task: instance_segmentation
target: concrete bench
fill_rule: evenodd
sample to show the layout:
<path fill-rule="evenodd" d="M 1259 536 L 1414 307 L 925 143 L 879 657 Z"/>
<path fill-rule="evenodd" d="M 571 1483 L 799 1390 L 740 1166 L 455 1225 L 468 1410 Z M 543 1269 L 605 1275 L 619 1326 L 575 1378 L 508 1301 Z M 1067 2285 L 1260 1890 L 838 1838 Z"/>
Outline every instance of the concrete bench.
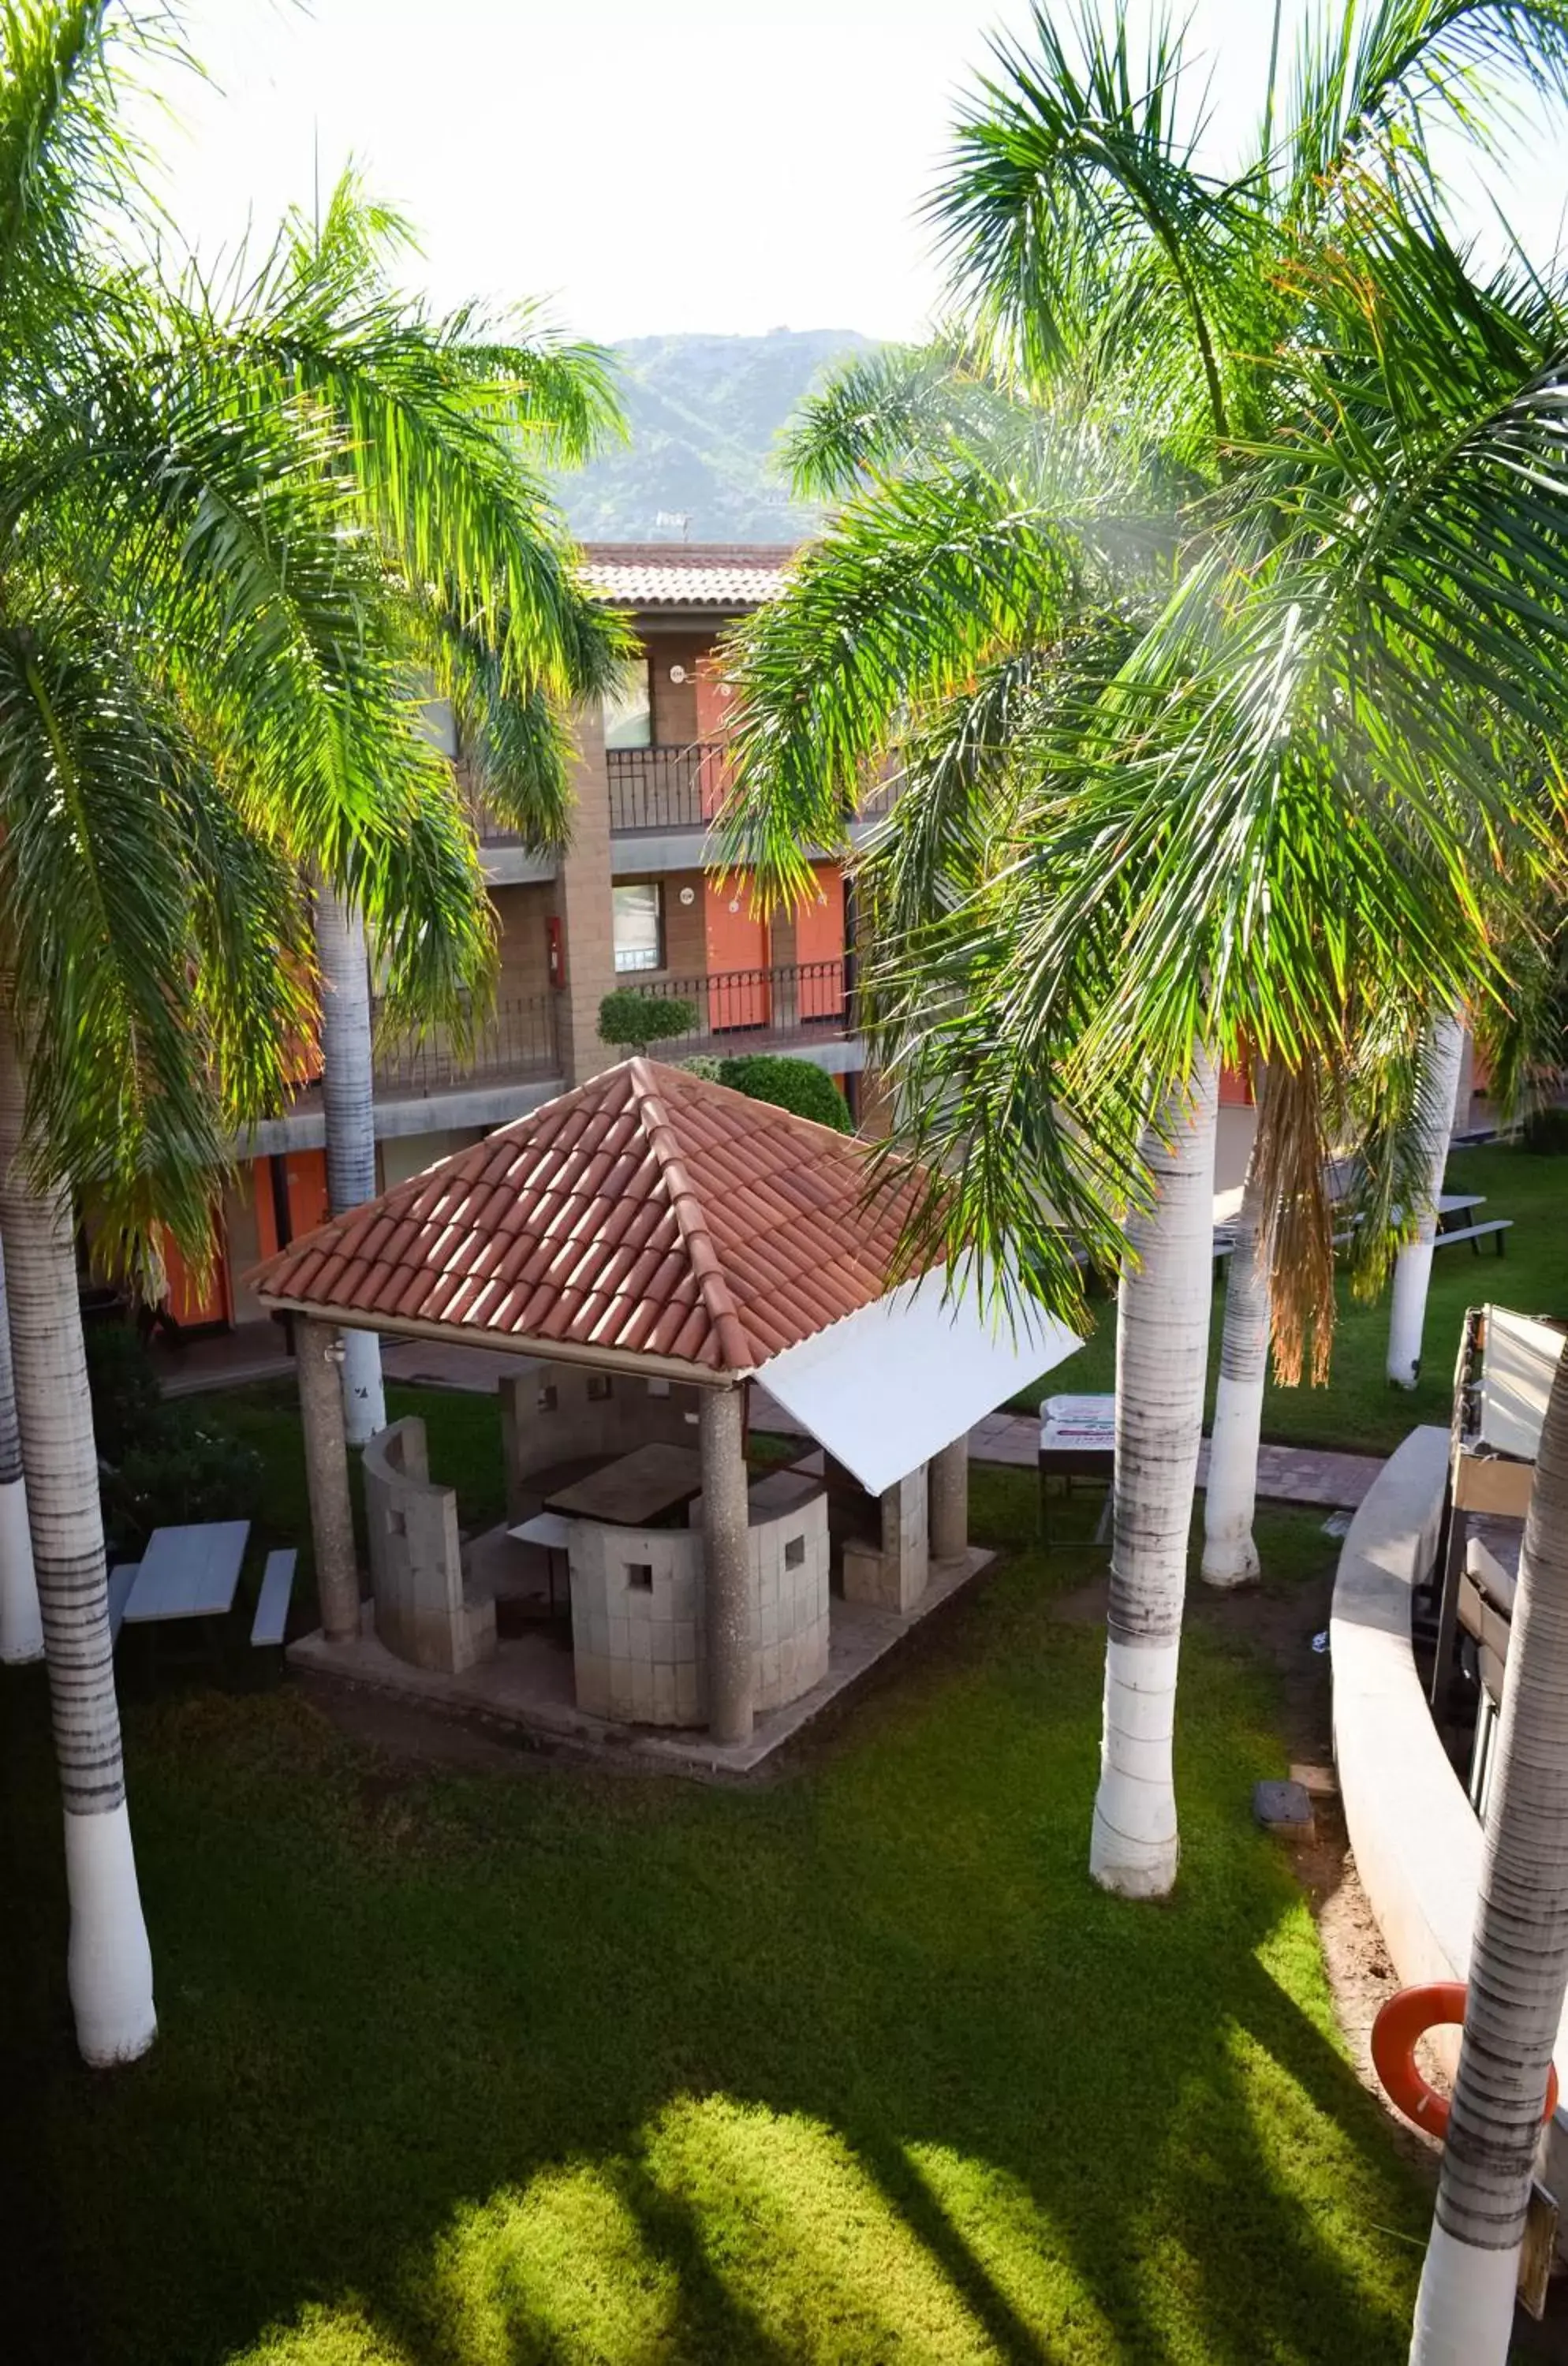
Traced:
<path fill-rule="evenodd" d="M 108 1617 L 111 1647 L 116 1643 L 123 1620 L 126 1605 L 140 1572 L 140 1563 L 120 1563 L 110 1572 L 107 1582 Z"/>
<path fill-rule="evenodd" d="M 1515 1221 L 1510 1219 L 1495 1219 L 1450 1231 L 1439 1230 L 1434 1236 L 1433 1248 L 1440 1248 L 1462 1241 L 1470 1241 L 1474 1256 L 1480 1256 L 1479 1243 L 1484 1236 L 1495 1236 L 1496 1253 L 1500 1258 L 1505 1253 L 1504 1236 Z"/>
<path fill-rule="evenodd" d="M 250 1637 L 252 1646 L 281 1646 L 284 1639 L 298 1557 L 294 1549 L 278 1549 L 267 1556 Z"/>

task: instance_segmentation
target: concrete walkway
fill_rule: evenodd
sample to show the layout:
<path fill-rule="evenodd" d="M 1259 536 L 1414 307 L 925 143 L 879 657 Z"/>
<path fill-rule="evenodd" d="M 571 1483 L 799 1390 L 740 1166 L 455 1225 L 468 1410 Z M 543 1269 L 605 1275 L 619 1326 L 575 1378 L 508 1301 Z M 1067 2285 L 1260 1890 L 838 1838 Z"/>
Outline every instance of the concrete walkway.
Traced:
<path fill-rule="evenodd" d="M 1382 1467 L 1383 1457 L 1264 1444 L 1259 1452 L 1259 1495 L 1267 1500 L 1331 1509 L 1358 1507 Z M 245 1325 L 231 1335 L 158 1354 L 166 1394 L 183 1394 L 291 1375 L 292 1368 L 277 1327 L 270 1323 Z M 386 1340 L 383 1344 L 383 1369 L 388 1380 L 487 1393 L 495 1392 L 508 1358 L 486 1350 L 434 1342 Z M 971 1455 L 981 1461 L 1032 1470 L 1036 1467 L 1039 1424 L 1035 1418 L 1002 1410 L 985 1417 L 970 1433 Z M 750 1418 L 755 1429 L 788 1436 L 807 1434 L 761 1387 L 752 1384 Z M 1200 1486 L 1206 1477 L 1206 1444 L 1198 1466 Z"/>

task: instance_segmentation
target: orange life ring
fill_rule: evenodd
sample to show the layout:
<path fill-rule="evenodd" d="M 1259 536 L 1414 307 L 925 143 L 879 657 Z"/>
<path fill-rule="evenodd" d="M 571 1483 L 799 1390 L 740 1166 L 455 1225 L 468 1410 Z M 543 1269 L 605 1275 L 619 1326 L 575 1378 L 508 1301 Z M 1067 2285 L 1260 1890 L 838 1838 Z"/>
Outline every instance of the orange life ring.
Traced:
<path fill-rule="evenodd" d="M 1416 2067 L 1415 2048 L 1421 2036 L 1433 2027 L 1463 2023 L 1467 1991 L 1464 1982 L 1442 1981 L 1414 1987 L 1399 1992 L 1382 2006 L 1372 2026 L 1371 2049 L 1373 2065 L 1391 2100 L 1408 2120 L 1440 2141 L 1446 2135 L 1450 2106 L 1429 2084 Z M 1557 2107 L 1559 2085 L 1555 2066 L 1550 2067 L 1543 2118 L 1548 2120 Z"/>

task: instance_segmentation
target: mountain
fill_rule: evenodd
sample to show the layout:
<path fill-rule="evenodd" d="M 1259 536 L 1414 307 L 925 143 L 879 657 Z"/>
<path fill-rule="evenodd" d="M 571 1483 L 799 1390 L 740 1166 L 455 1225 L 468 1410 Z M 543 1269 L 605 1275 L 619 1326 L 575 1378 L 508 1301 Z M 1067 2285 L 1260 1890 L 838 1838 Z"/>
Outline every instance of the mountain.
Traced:
<path fill-rule="evenodd" d="M 580 471 L 559 478 L 557 489 L 570 524 L 584 540 L 777 543 L 807 535 L 820 520 L 818 508 L 794 502 L 775 462 L 776 438 L 799 400 L 828 364 L 875 342 L 851 331 L 778 331 L 759 336 L 687 334 L 636 338 L 615 348 L 632 440 Z"/>

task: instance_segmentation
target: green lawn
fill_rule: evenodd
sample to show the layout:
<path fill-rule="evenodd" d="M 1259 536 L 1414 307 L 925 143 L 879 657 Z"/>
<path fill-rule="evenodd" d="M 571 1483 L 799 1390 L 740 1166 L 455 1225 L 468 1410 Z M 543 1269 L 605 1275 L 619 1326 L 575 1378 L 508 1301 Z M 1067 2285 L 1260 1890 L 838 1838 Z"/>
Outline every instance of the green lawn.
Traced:
<path fill-rule="evenodd" d="M 1459 1151 L 1449 1161 L 1448 1189 L 1485 1195 L 1481 1219 L 1507 1216 L 1516 1220 L 1501 1262 L 1484 1242 L 1479 1257 L 1465 1245 L 1440 1252 L 1435 1258 L 1426 1332 L 1423 1378 L 1415 1392 L 1391 1390 L 1384 1376 L 1387 1303 L 1360 1304 L 1341 1278 L 1332 1372 L 1326 1388 L 1269 1388 L 1263 1434 L 1271 1440 L 1386 1454 L 1419 1422 L 1448 1424 L 1451 1403 L 1452 1375 L 1463 1312 L 1468 1305 L 1493 1300 L 1530 1314 L 1568 1314 L 1568 1162 L 1505 1146 Z M 1104 1304 L 1094 1337 L 1053 1376 L 1012 1400 L 1021 1411 L 1033 1411 L 1048 1391 L 1108 1391 L 1114 1386 L 1114 1307 Z M 1216 1290 L 1210 1364 L 1210 1412 L 1224 1311 L 1224 1285 Z"/>
<path fill-rule="evenodd" d="M 1285 1857 L 1250 1824 L 1249 1786 L 1283 1766 L 1274 1675 L 1206 1611 L 1186 1651 L 1179 1765 L 1186 1853 L 1178 1898 L 1163 1910 L 1111 1901 L 1084 1875 L 1100 1711 L 1103 1633 L 1053 1609 L 1096 1565 L 1086 1542 L 1036 1549 L 1030 1474 L 976 1474 L 976 1526 L 1012 1556 L 775 1783 L 741 1792 L 548 1765 L 483 1773 L 396 1762 L 333 1730 L 294 1689 L 141 1691 L 126 1719 L 135 1831 L 158 1972 L 162 2038 L 142 2065 L 93 2078 L 73 2062 L 62 1992 L 60 1847 L 41 1680 L 8 1673 L 0 1752 L 7 1864 L 0 1944 L 6 2357 L 11 2366 L 546 2366 L 996 2360 L 1223 2366 L 1402 2361 L 1428 2206 L 1337 2038 L 1312 1922 Z M 1270 1585 L 1297 1587 L 1332 1551 L 1310 1515 L 1267 1516 Z M 435 1399 L 437 1470 L 459 1459 L 486 1488 L 484 1400 Z M 276 1457 L 279 1522 L 298 1507 L 292 1439 Z M 284 1418 L 261 1391 L 237 1408 L 254 1434 Z"/>

